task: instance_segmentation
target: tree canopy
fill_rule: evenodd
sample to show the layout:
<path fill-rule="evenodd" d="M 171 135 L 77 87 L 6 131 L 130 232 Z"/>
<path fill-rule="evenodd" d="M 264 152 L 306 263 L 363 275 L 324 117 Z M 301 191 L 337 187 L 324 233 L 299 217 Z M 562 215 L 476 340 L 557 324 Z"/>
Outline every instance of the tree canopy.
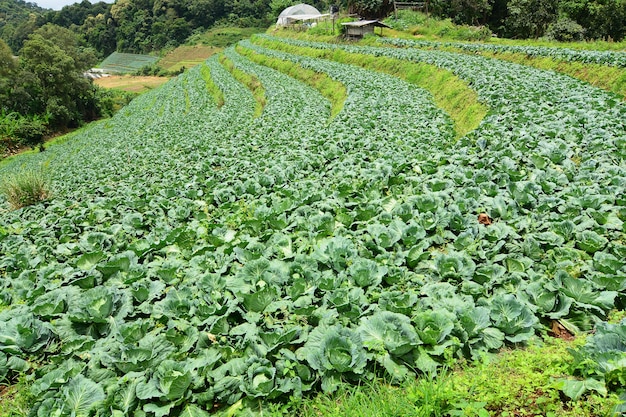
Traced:
<path fill-rule="evenodd" d="M 102 114 L 102 109 L 97 89 L 90 80 L 84 77 L 83 72 L 98 62 L 94 48 L 87 47 L 82 39 L 71 30 L 51 24 L 46 24 L 33 32 L 23 43 L 23 47 L 19 51 L 19 58 L 14 56 L 13 52 L 7 43 L 0 39 L 0 141 L 3 148 L 12 147 L 4 143 L 18 140 L 18 144 L 34 146 L 39 143 L 48 130 L 56 130 L 77 126 Z"/>

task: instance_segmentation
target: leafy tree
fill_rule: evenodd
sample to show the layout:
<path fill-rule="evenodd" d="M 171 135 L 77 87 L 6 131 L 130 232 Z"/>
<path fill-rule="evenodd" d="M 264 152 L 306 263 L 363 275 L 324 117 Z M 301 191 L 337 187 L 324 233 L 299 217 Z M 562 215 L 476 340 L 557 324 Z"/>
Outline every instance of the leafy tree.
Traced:
<path fill-rule="evenodd" d="M 429 9 L 437 16 L 444 18 L 450 18 L 455 24 L 465 24 L 474 25 L 487 23 L 492 7 L 492 1 L 488 0 L 436 0 L 431 2 Z"/>
<path fill-rule="evenodd" d="M 0 38 L 4 40 L 11 48 L 15 52 L 19 50 L 22 46 L 23 42 L 32 31 L 36 29 L 40 23 L 44 10 L 34 3 L 21 0 L 0 0 Z"/>
<path fill-rule="evenodd" d="M 4 78 L 9 76 L 15 72 L 17 68 L 17 62 L 13 55 L 12 51 L 8 45 L 0 38 L 0 79 Z"/>
<path fill-rule="evenodd" d="M 51 11 L 46 16 L 47 21 L 56 25 L 68 28 L 82 26 L 86 20 L 90 17 L 96 16 L 100 14 L 107 14 L 111 7 L 111 4 L 100 2 L 93 4 L 86 0 L 82 0 L 71 5 L 65 6 L 59 11 Z"/>
<path fill-rule="evenodd" d="M 16 59 L 14 58 L 11 50 L 7 44 L 0 38 L 0 110 L 7 111 L 10 109 L 6 106 L 10 100 L 9 94 L 16 73 L 18 68 Z"/>
<path fill-rule="evenodd" d="M 68 29 L 52 24 L 46 24 L 34 32 L 35 35 L 41 35 L 44 39 L 53 40 L 55 44 L 74 60 L 75 67 L 81 72 L 93 66 L 99 61 L 95 49 L 84 46 L 84 41 L 74 32 Z"/>
<path fill-rule="evenodd" d="M 617 41 L 624 39 L 626 35 L 626 0 L 561 0 L 559 4 L 559 9 L 561 14 L 581 25 L 585 30 L 586 39 L 606 39 L 610 38 Z"/>
<path fill-rule="evenodd" d="M 537 38 L 544 35 L 549 25 L 556 21 L 558 13 L 558 0 L 510 0 L 508 4 L 508 16 L 505 21 L 507 33 L 510 37 L 529 38 Z"/>
<path fill-rule="evenodd" d="M 104 56 L 108 55 L 116 50 L 116 39 L 115 26 L 106 23 L 110 18 L 110 14 L 104 14 L 102 13 L 95 16 L 91 16 L 87 17 L 82 26 L 81 31 L 87 43 Z"/>
<path fill-rule="evenodd" d="M 546 34 L 550 38 L 559 41 L 565 42 L 578 41 L 583 41 L 585 34 L 585 29 L 578 23 L 567 17 L 560 17 L 554 24 L 550 25 Z"/>
<path fill-rule="evenodd" d="M 349 9 L 354 12 L 362 16 L 367 17 L 377 18 L 386 15 L 393 7 L 391 1 L 387 0 L 352 0 L 349 5 Z"/>
<path fill-rule="evenodd" d="M 214 23 L 216 20 L 225 15 L 224 2 L 223 0 L 198 0 L 191 2 L 187 5 L 187 12 L 186 17 L 191 23 L 192 28 L 204 27 L 207 28 Z"/>
<path fill-rule="evenodd" d="M 90 81 L 82 76 L 82 72 L 87 68 L 88 62 L 78 50 L 74 49 L 70 39 L 59 40 L 59 44 L 36 33 L 31 36 L 20 52 L 20 59 L 24 75 L 31 74 L 29 81 L 21 84 L 24 92 L 32 98 L 27 114 L 49 114 L 51 125 L 59 127 L 77 125 L 90 113 L 90 108 L 94 103 L 94 89 Z M 48 28 L 47 30 L 59 31 L 58 29 Z M 75 52 L 74 56 L 69 54 Z M 66 52 L 65 47 L 70 53 Z"/>
<path fill-rule="evenodd" d="M 270 15 L 269 15 L 271 19 L 276 19 L 283 10 L 293 5 L 297 4 L 297 1 L 289 0 L 271 0 L 270 5 Z"/>

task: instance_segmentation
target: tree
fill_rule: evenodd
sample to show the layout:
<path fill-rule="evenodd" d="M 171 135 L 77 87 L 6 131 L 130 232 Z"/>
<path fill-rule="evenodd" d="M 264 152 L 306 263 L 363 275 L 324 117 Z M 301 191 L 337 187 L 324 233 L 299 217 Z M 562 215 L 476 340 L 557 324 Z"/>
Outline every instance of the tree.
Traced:
<path fill-rule="evenodd" d="M 116 50 L 116 38 L 115 27 L 111 24 L 107 24 L 107 20 L 108 18 L 106 14 L 99 14 L 95 16 L 89 16 L 84 22 L 81 29 L 87 43 L 104 56 L 107 56 Z"/>
<path fill-rule="evenodd" d="M 90 81 L 82 76 L 86 62 L 82 61 L 80 55 L 73 57 L 62 48 L 72 50 L 70 39 L 58 40 L 61 46 L 37 33 L 31 36 L 20 52 L 20 58 L 23 72 L 32 74 L 31 83 L 21 85 L 33 99 L 28 114 L 47 114 L 51 125 L 56 127 L 73 126 L 80 124 L 93 106 L 95 91 Z"/>
<path fill-rule="evenodd" d="M 17 62 L 13 55 L 11 48 L 6 44 L 7 43 L 0 38 L 0 78 L 8 77 L 12 75 L 17 69 Z"/>
<path fill-rule="evenodd" d="M 53 40 L 55 45 L 57 46 L 73 59 L 75 67 L 78 71 L 82 72 L 94 66 L 98 61 L 96 51 L 92 48 L 86 47 L 84 40 L 71 30 L 52 24 L 46 24 L 34 32 L 34 35 L 41 35 L 44 39 Z"/>
<path fill-rule="evenodd" d="M 619 41 L 626 37 L 626 0 L 562 0 L 559 4 L 559 10 L 562 15 L 580 24 L 585 30 L 585 36 L 589 39 L 606 39 L 610 38 L 614 40 Z"/>
<path fill-rule="evenodd" d="M 520 38 L 537 38 L 544 35 L 549 25 L 557 20 L 558 12 L 558 0 L 510 0 L 508 4 L 508 16 L 505 21 L 506 31 L 508 36 Z"/>
<path fill-rule="evenodd" d="M 489 0 L 451 0 L 450 5 L 450 16 L 455 23 L 460 24 L 467 24 L 472 25 L 485 24 L 492 7 Z"/>
<path fill-rule="evenodd" d="M 11 87 L 14 83 L 15 75 L 18 69 L 17 63 L 9 46 L 0 38 L 0 111 L 5 112 L 10 110 L 7 105 L 9 103 L 10 99 L 9 95 Z"/>

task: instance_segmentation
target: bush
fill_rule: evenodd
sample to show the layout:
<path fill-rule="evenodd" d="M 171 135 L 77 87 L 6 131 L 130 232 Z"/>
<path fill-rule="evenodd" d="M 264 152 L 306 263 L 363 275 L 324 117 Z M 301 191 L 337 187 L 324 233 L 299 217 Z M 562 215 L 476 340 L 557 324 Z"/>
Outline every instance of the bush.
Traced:
<path fill-rule="evenodd" d="M 547 31 L 546 36 L 550 39 L 563 42 L 581 41 L 584 40 L 585 30 L 582 26 L 573 20 L 568 18 L 559 18 L 558 21 L 550 25 Z"/>
<path fill-rule="evenodd" d="M 445 38 L 463 41 L 487 41 L 492 37 L 493 33 L 487 26 L 479 26 L 457 25 L 449 18 L 442 19 L 440 18 L 429 16 L 421 12 L 408 10 L 399 10 L 397 14 L 397 18 L 391 17 L 386 19 L 385 23 L 391 26 L 394 30 L 408 31 L 414 35 L 422 35 L 428 37 Z"/>
<path fill-rule="evenodd" d="M 42 172 L 38 171 L 23 171 L 6 178 L 0 185 L 0 191 L 4 196 L 9 204 L 14 209 L 19 209 L 45 200 L 49 198 L 51 194 L 49 190 L 48 182 Z"/>
<path fill-rule="evenodd" d="M 426 14 L 420 12 L 404 9 L 406 10 L 398 10 L 397 14 L 397 18 L 393 17 L 386 19 L 385 23 L 391 26 L 393 29 L 403 31 L 419 25 L 424 25 L 428 18 Z"/>
<path fill-rule="evenodd" d="M 47 125 L 44 119 L 36 118 L 21 118 L 20 121 L 14 130 L 14 135 L 19 141 L 22 146 L 26 146 L 34 148 L 42 144 L 44 136 L 48 132 Z"/>

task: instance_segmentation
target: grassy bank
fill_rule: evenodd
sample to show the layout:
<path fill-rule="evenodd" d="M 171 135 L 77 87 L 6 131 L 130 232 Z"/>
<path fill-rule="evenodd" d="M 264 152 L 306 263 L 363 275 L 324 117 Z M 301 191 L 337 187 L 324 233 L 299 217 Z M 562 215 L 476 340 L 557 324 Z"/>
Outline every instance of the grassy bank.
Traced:
<path fill-rule="evenodd" d="M 293 63 L 272 58 L 258 54 L 248 49 L 241 47 L 237 47 L 237 52 L 249 58 L 254 62 L 264 65 L 282 72 L 291 76 L 309 85 L 317 90 L 326 98 L 331 102 L 331 117 L 333 117 L 341 111 L 344 102 L 347 96 L 345 85 L 333 80 L 325 74 L 321 73 L 317 73 Z"/>
<path fill-rule="evenodd" d="M 258 79 L 258 78 L 239 69 L 235 65 L 230 59 L 223 55 L 221 55 L 219 60 L 222 65 L 233 75 L 233 77 L 243 84 L 251 91 L 256 102 L 254 117 L 259 117 L 263 111 L 267 102 L 265 94 L 265 89 Z"/>
<path fill-rule="evenodd" d="M 330 59 L 343 63 L 357 65 L 367 69 L 385 73 L 395 76 L 427 90 L 431 93 L 437 106 L 445 110 L 453 121 L 457 137 L 461 137 L 477 127 L 488 112 L 488 107 L 479 101 L 476 93 L 463 81 L 450 72 L 425 63 L 420 64 L 389 58 L 349 53 L 339 50 L 327 50 L 293 46 L 260 38 L 253 38 L 254 42 L 262 46 L 319 58 Z"/>

